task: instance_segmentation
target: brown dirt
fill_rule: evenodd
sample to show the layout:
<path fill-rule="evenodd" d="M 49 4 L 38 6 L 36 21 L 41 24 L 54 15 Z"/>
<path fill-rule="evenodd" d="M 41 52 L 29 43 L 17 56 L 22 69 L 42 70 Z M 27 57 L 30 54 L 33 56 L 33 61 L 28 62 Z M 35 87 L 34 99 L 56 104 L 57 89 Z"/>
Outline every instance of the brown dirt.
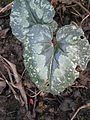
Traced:
<path fill-rule="evenodd" d="M 30 98 L 27 94 L 28 100 L 29 112 L 26 111 L 25 107 L 20 104 L 15 98 L 8 85 L 6 87 L 0 96 L 0 120 L 70 120 L 71 118 L 79 107 L 89 102 L 90 102 L 90 60 L 86 68 L 83 73 L 83 80 L 80 80 L 78 77 L 75 81 L 75 85 L 79 86 L 77 87 L 72 86 L 68 88 L 63 92 L 56 96 L 53 96 L 53 95 L 49 93 L 44 95 L 44 98 L 42 95 L 42 97 L 38 95 L 37 97 L 33 98 L 34 104 L 35 105 L 30 104 Z M 12 35 L 12 32 L 9 24 L 10 20 L 9 18 L 10 14 L 10 11 L 0 14 L 0 55 L 1 55 L 16 65 L 18 72 L 21 76 L 25 68 L 23 60 L 23 53 L 24 47 L 20 41 L 15 38 L 16 37 Z M 69 4 L 70 5 L 63 3 L 58 2 L 56 6 L 55 5 L 56 14 L 54 18 L 57 22 L 59 26 L 62 26 L 70 23 L 73 21 L 80 25 L 82 19 L 81 16 L 84 18 L 87 14 L 83 9 L 73 3 Z M 83 109 L 80 111 L 74 120 L 90 120 L 90 106 L 89 108 Z M 82 26 L 86 36 L 90 43 L 90 17 L 88 17 L 84 22 Z M 29 82 L 30 88 L 33 90 L 37 89 L 35 85 L 31 81 L 27 71 L 24 72 L 22 80 L 24 83 L 25 81 Z M 0 70 L 5 76 L 8 80 L 8 75 L 1 61 L 0 62 Z M 88 10 L 90 9 L 90 5 L 88 1 L 84 1 L 83 4 Z M 0 0 L 0 8 L 5 6 L 7 3 L 2 0 Z M 81 15 L 77 16 L 73 13 L 74 11 L 72 5 Z M 25 90 L 30 94 L 32 93 L 28 91 L 26 89 L 27 86 L 25 86 Z M 79 87 L 81 86 L 86 86 L 84 87 Z"/>

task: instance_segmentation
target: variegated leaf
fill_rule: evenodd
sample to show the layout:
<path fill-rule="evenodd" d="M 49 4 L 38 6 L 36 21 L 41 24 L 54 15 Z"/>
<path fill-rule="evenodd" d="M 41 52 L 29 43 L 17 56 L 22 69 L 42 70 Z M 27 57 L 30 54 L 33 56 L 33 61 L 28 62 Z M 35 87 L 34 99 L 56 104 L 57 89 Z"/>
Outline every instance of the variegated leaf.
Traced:
<path fill-rule="evenodd" d="M 25 39 L 25 35 L 29 32 L 29 30 L 33 25 L 40 24 L 48 24 L 48 25 L 52 31 L 55 31 L 57 27 L 57 23 L 53 20 L 53 18 L 55 14 L 55 12 L 53 6 L 51 5 L 50 4 L 47 0 L 14 0 L 14 4 L 11 12 L 10 19 L 10 23 L 12 27 L 13 34 L 18 38 L 21 40 L 24 40 Z"/>
<path fill-rule="evenodd" d="M 68 86 L 72 85 L 75 79 L 78 75 L 78 74 L 75 70 L 76 66 L 79 65 L 84 69 L 87 63 L 90 59 L 90 47 L 88 42 L 85 36 L 83 31 L 80 27 L 73 25 L 67 25 L 59 29 L 56 35 L 56 43 L 54 44 L 52 40 L 53 40 L 53 33 L 56 29 L 57 25 L 55 21 L 54 22 L 53 17 L 55 13 L 54 9 L 47 0 L 19 0 L 14 0 L 14 5 L 11 14 L 11 18 L 10 16 L 12 30 L 14 35 L 22 41 L 25 47 L 24 54 L 24 61 L 27 69 L 33 81 L 37 86 L 39 89 L 50 92 L 56 94 L 65 90 Z M 45 85 L 48 81 L 49 86 Z"/>

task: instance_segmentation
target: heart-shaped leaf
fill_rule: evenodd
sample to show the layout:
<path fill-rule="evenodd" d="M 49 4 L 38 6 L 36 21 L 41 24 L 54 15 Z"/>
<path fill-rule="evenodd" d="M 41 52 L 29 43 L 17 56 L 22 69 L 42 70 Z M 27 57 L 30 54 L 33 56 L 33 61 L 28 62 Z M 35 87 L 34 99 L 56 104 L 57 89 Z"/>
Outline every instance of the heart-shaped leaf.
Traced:
<path fill-rule="evenodd" d="M 85 36 L 84 35 L 83 31 L 80 27 L 73 25 L 67 25 L 59 29 L 56 35 L 56 39 L 54 36 L 53 38 L 53 33 L 56 29 L 56 23 L 53 19 L 54 14 L 54 10 L 53 8 L 48 1 L 42 0 L 30 0 L 32 1 L 26 0 L 15 0 L 13 10 L 12 8 L 11 17 L 11 25 L 13 33 L 13 34 L 23 42 L 25 47 L 24 54 L 24 61 L 27 69 L 33 81 L 37 86 L 39 89 L 54 93 L 56 94 L 65 90 L 68 86 L 72 85 L 75 79 L 78 75 L 78 74 L 75 70 L 76 66 L 79 65 L 84 69 L 86 65 L 90 58 L 90 53 L 89 55 L 90 48 L 87 40 Z"/>
<path fill-rule="evenodd" d="M 27 66 L 29 72 L 32 79 L 38 87 L 42 90 L 49 91 L 55 93 L 61 92 L 62 91 L 69 86 L 72 85 L 75 79 L 78 75 L 78 74 L 75 70 L 76 66 L 79 65 L 83 68 L 85 68 L 86 63 L 89 61 L 90 57 L 89 52 L 88 52 L 90 49 L 87 41 L 81 28 L 73 25 L 67 25 L 58 30 L 56 37 L 57 41 L 57 43 L 55 46 L 52 41 L 53 37 L 53 35 L 50 30 L 48 26 L 44 25 L 34 25 L 30 31 L 28 35 L 29 35 L 25 42 L 24 41 L 25 48 L 24 57 L 26 66 Z M 48 81 L 49 86 L 46 86 L 44 83 Z M 82 38 L 83 36 L 83 40 Z"/>

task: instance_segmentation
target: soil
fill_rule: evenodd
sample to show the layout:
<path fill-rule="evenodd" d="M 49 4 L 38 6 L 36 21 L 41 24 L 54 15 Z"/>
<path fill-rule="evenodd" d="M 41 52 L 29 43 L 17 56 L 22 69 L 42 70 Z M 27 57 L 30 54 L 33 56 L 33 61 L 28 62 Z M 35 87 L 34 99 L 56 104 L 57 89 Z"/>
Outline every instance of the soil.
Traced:
<path fill-rule="evenodd" d="M 78 108 L 90 102 L 90 60 L 88 63 L 86 68 L 81 72 L 79 77 L 81 77 L 75 80 L 74 85 L 69 87 L 63 92 L 58 95 L 53 95 L 50 93 L 41 93 L 45 95 L 40 95 L 33 97 L 33 98 L 28 95 L 29 94 L 33 96 L 32 92 L 27 91 L 27 86 L 25 86 L 25 81 L 29 86 L 29 88 L 33 91 L 38 90 L 28 74 L 27 70 L 25 70 L 23 55 L 24 47 L 22 43 L 17 39 L 15 37 L 12 33 L 10 26 L 10 10 L 0 14 L 0 55 L 1 55 L 5 58 L 11 62 L 15 64 L 18 72 L 18 74 L 22 76 L 22 80 L 25 90 L 28 94 L 27 95 L 28 101 L 28 112 L 26 109 L 19 101 L 15 99 L 15 97 L 7 84 L 3 90 L 0 95 L 0 120 L 71 120 L 72 117 Z M 60 1 L 62 2 L 58 2 L 53 4 L 55 8 L 56 12 L 54 19 L 56 20 L 59 26 L 60 27 L 64 25 L 69 24 L 72 22 L 77 23 L 75 24 L 81 25 L 82 20 L 87 14 L 84 9 L 75 3 L 69 2 L 71 1 L 66 2 L 63 0 Z M 90 120 L 90 107 L 88 107 L 84 109 L 81 109 L 74 119 L 75 120 Z M 89 17 L 82 23 L 82 27 L 89 42 L 90 44 L 90 17 Z M 0 74 L 1 72 L 9 81 L 9 77 L 8 74 L 3 65 L 1 59 L 0 61 Z M 78 2 L 84 6 L 89 12 L 90 9 L 90 3 L 86 0 L 80 1 L 82 0 L 78 0 Z M 0 0 L 0 9 L 6 6 L 11 0 L 10 1 Z M 18 90 L 16 90 L 19 94 Z M 1 73 L 0 75 L 2 78 Z"/>

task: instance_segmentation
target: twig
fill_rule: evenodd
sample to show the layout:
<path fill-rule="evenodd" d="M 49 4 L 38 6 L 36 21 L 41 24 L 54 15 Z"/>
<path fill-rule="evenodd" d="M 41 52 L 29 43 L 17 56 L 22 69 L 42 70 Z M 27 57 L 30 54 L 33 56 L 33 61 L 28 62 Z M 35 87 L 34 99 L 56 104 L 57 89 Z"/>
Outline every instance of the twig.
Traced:
<path fill-rule="evenodd" d="M 38 93 L 36 93 L 32 96 L 27 93 L 28 96 L 33 98 L 39 95 L 42 91 L 41 89 Z"/>
<path fill-rule="evenodd" d="M 86 103 L 88 104 L 82 106 L 78 108 L 74 115 L 72 116 L 71 120 L 75 120 L 74 119 L 80 110 L 86 108 L 90 107 L 90 103 Z"/>
<path fill-rule="evenodd" d="M 89 89 L 85 86 L 81 85 L 79 86 L 72 86 L 70 87 L 78 88 L 82 88 Z"/>
<path fill-rule="evenodd" d="M 11 9 L 13 4 L 13 2 L 10 3 L 6 6 L 0 10 L 0 14 L 5 12 Z"/>
<path fill-rule="evenodd" d="M 6 82 L 12 91 L 15 97 L 18 101 L 20 101 L 19 96 L 18 98 L 17 94 L 11 85 L 6 78 L 0 70 L 0 72 L 3 78 Z"/>
<path fill-rule="evenodd" d="M 23 77 L 23 76 L 26 70 L 26 68 L 25 68 L 21 76 L 22 79 Z"/>
<path fill-rule="evenodd" d="M 35 119 L 36 114 L 35 109 L 37 100 L 37 96 L 35 96 L 34 100 L 33 111 L 33 116 Z M 36 90 L 35 88 L 35 92 L 36 94 Z"/>
<path fill-rule="evenodd" d="M 70 12 L 73 14 L 79 17 L 80 16 L 76 13 L 74 12 Z"/>
<path fill-rule="evenodd" d="M 85 11 L 86 11 L 87 14 L 90 15 L 90 12 L 87 10 L 89 9 L 87 9 L 80 3 L 75 0 L 72 0 L 72 2 L 76 3 L 78 5 Z"/>
<path fill-rule="evenodd" d="M 77 14 L 76 15 L 80 16 L 82 19 L 82 15 L 73 7 L 72 8 Z"/>
<path fill-rule="evenodd" d="M 38 96 L 42 91 L 41 89 L 39 92 L 32 96 L 29 96 L 33 98 L 34 97 Z"/>
<path fill-rule="evenodd" d="M 26 109 L 28 110 L 27 96 L 26 95 L 24 88 L 22 84 L 22 81 L 18 73 L 17 74 L 16 65 L 10 62 L 6 59 L 0 55 L 0 58 L 6 62 L 10 67 L 13 73 L 15 79 L 18 87 L 17 87 L 20 92 L 23 99 L 24 100 Z"/>
<path fill-rule="evenodd" d="M 27 87 L 26 89 L 34 94 L 36 93 Z"/>
<path fill-rule="evenodd" d="M 4 79 L 0 77 L 0 80 L 3 81 L 4 81 Z"/>
<path fill-rule="evenodd" d="M 8 112 L 7 115 L 9 115 L 17 112 L 15 111 L 10 111 L 12 112 Z"/>
<path fill-rule="evenodd" d="M 81 27 L 83 23 L 90 15 L 87 15 L 87 16 L 83 18 L 80 24 Z"/>
<path fill-rule="evenodd" d="M 14 82 L 13 82 L 11 74 L 9 69 L 7 69 L 9 68 L 5 66 L 5 67 L 7 70 L 10 80 L 11 84 L 13 87 L 18 89 L 18 86 L 14 85 Z"/>

